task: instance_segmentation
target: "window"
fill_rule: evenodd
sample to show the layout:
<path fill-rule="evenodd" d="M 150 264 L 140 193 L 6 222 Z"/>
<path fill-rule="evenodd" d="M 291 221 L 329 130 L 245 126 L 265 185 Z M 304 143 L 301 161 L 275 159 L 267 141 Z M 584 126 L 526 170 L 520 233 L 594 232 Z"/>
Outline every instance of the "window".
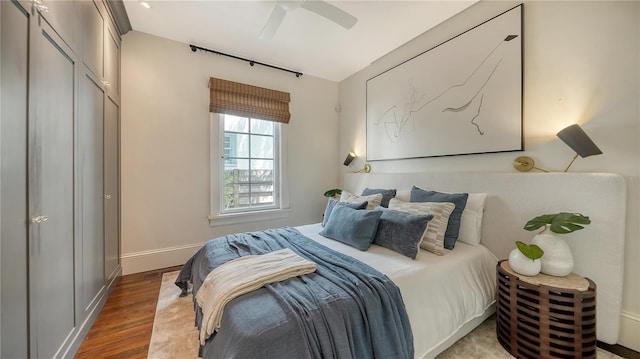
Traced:
<path fill-rule="evenodd" d="M 284 155 L 286 126 L 290 119 L 289 107 L 290 93 L 215 78 L 211 78 L 209 84 L 210 94 L 211 136 L 211 212 L 209 216 L 210 226 L 283 218 L 288 215 L 288 196 L 286 178 L 286 159 Z"/>
<path fill-rule="evenodd" d="M 233 224 L 250 221 L 283 218 L 288 215 L 288 200 L 286 191 L 283 191 L 282 170 L 285 166 L 281 154 L 281 149 L 284 126 L 277 122 L 224 114 L 211 114 L 211 169 L 211 189 L 212 213 L 209 218 L 211 225 Z"/>
<path fill-rule="evenodd" d="M 225 185 L 221 188 L 222 208 L 222 213 L 229 213 L 237 211 L 268 209 L 279 207 L 279 194 L 277 190 L 278 176 L 277 167 L 278 137 L 279 124 L 269 121 L 229 115 L 222 115 L 222 125 L 223 129 L 221 143 L 223 143 L 222 170 L 223 177 L 221 181 Z"/>

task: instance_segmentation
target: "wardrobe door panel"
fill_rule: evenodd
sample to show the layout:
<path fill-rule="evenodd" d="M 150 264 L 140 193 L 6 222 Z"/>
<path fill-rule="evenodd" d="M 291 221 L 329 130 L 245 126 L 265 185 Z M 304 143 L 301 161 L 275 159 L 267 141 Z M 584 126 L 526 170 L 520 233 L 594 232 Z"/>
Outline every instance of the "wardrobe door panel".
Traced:
<path fill-rule="evenodd" d="M 104 192 L 103 181 L 103 135 L 104 93 L 101 87 L 90 76 L 86 75 L 80 80 L 78 128 L 78 153 L 77 166 L 80 175 L 78 181 L 80 186 L 78 190 L 81 203 L 81 215 L 82 269 L 81 274 L 82 308 L 87 313 L 94 307 L 105 285 L 104 266 L 104 221 L 103 196 Z"/>
<path fill-rule="evenodd" d="M 28 210 L 27 205 L 27 151 L 28 65 L 29 57 L 28 52 L 30 17 L 27 9 L 22 8 L 18 3 L 0 0 L 0 52 L 1 56 L 0 67 L 1 86 L 0 93 L 0 167 L 0 277 L 0 358 L 28 358 L 28 332 L 27 283 L 28 228 L 27 223 Z"/>
<path fill-rule="evenodd" d="M 82 31 L 79 32 L 81 39 L 82 56 L 84 64 L 92 71 L 95 76 L 102 78 L 104 74 L 103 57 L 104 59 L 104 37 L 103 35 L 104 21 L 96 4 L 92 1 L 80 1 L 78 4 L 80 13 L 82 14 L 81 21 Z"/>
<path fill-rule="evenodd" d="M 107 26 L 105 29 L 105 78 L 108 84 L 108 92 L 116 95 L 119 99 L 120 89 L 119 85 L 120 71 L 120 55 L 119 38 L 111 27 Z"/>
<path fill-rule="evenodd" d="M 40 15 L 44 17 L 64 42 L 73 49 L 77 48 L 76 30 L 75 32 L 77 13 L 77 4 L 80 2 L 68 0 L 41 0 L 42 5 L 47 9 L 40 12 Z"/>
<path fill-rule="evenodd" d="M 74 89 L 76 61 L 71 51 L 50 27 L 42 21 L 42 27 L 32 35 L 33 52 L 37 54 L 31 61 L 30 101 L 34 110 L 30 118 L 30 125 L 35 127 L 35 140 L 29 144 L 34 171 L 29 178 L 34 187 L 30 192 L 31 239 L 30 260 L 30 304 L 31 358 L 55 358 L 61 356 L 71 340 L 76 327 L 75 309 L 76 303 L 74 284 L 75 247 L 74 234 Z"/>
<path fill-rule="evenodd" d="M 105 241 L 105 274 L 110 282 L 115 275 L 119 274 L 120 256 L 119 217 L 119 150 L 119 110 L 118 105 L 108 98 L 106 103 L 105 120 L 104 146 L 105 150 L 105 161 L 104 165 L 105 177 Z"/>

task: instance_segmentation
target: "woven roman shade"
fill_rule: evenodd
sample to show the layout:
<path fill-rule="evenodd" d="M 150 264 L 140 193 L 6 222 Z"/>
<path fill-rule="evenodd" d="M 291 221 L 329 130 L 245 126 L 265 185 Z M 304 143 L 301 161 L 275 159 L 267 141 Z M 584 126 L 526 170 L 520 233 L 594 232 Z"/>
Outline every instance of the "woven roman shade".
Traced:
<path fill-rule="evenodd" d="M 210 90 L 210 112 L 215 113 L 226 114 L 284 123 L 289 123 L 290 117 L 289 107 L 290 97 L 289 93 L 269 89 L 215 78 L 210 78 L 209 86 Z"/>

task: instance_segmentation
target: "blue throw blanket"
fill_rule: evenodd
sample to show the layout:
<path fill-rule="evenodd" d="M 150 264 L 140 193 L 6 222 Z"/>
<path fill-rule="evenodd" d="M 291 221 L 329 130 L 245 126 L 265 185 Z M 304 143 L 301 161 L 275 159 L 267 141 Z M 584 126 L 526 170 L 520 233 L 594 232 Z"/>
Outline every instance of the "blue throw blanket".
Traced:
<path fill-rule="evenodd" d="M 236 298 L 226 306 L 219 332 L 215 333 L 200 350 L 200 354 L 204 359 L 222 358 L 226 359 L 281 358 L 387 358 L 392 359 L 413 358 L 413 337 L 400 291 L 390 279 L 383 274 L 351 257 L 332 250 L 304 236 L 294 228 L 279 228 L 265 231 L 230 235 L 211 240 L 186 262 L 176 280 L 176 285 L 186 291 L 188 281 L 192 282 L 194 296 L 209 272 L 227 261 L 246 255 L 262 254 L 289 247 L 300 256 L 317 264 L 316 272 L 269 285 Z M 201 311 L 194 302 L 196 310 L 196 326 L 200 327 Z"/>

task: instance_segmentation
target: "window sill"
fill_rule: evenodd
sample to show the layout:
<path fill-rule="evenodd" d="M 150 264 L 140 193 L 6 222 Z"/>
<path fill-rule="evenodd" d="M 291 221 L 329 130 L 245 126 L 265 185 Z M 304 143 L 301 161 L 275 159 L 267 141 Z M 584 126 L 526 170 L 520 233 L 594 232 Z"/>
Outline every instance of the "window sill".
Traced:
<path fill-rule="evenodd" d="M 211 227 L 244 223 L 250 222 L 263 221 L 286 218 L 288 217 L 291 210 L 287 208 L 285 209 L 278 209 L 259 211 L 248 212 L 217 215 L 210 215 L 208 218 Z"/>

